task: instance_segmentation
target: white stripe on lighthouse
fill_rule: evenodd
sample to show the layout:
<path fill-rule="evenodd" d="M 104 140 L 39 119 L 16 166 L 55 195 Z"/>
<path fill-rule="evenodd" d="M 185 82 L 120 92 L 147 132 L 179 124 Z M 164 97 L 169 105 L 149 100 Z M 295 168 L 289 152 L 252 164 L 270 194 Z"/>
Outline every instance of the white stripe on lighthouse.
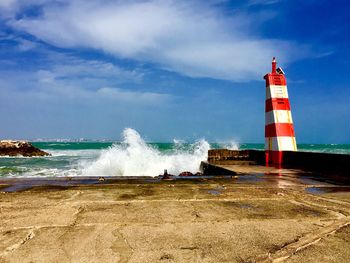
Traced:
<path fill-rule="evenodd" d="M 297 149 L 295 137 L 288 137 L 280 136 L 278 137 L 273 137 L 265 138 L 265 150 L 274 151 L 296 151 Z"/>
<path fill-rule="evenodd" d="M 269 85 L 266 89 L 266 99 L 275 98 L 288 98 L 288 95 L 287 86 L 283 85 Z"/>
<path fill-rule="evenodd" d="M 271 110 L 273 111 L 266 112 L 265 115 L 265 125 L 268 125 L 274 123 L 293 123 L 291 113 L 291 111 L 287 110 Z"/>

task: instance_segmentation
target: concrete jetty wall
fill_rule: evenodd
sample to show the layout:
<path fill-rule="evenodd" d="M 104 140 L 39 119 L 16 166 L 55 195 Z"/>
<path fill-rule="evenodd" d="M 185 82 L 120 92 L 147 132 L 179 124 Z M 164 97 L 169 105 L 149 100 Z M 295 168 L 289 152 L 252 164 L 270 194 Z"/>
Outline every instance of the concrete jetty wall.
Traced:
<path fill-rule="evenodd" d="M 345 176 L 350 178 L 350 155 L 329 153 L 305 152 L 299 151 L 295 152 L 291 151 L 285 151 L 283 154 L 283 164 L 281 168 L 297 169 L 324 174 L 328 174 Z M 226 164 L 248 164 L 265 165 L 265 151 L 261 150 L 236 150 L 218 149 L 208 150 L 208 162 L 211 164 L 225 165 Z"/>
<path fill-rule="evenodd" d="M 260 150 L 237 150 L 217 149 L 213 149 L 208 151 L 208 161 L 209 163 L 218 164 L 257 164 L 261 165 L 264 164 L 265 160 L 265 152 Z"/>
<path fill-rule="evenodd" d="M 297 168 L 314 172 L 325 173 L 337 174 L 342 175 L 347 175 L 350 179 L 350 155 L 344 154 L 325 153 L 307 152 L 302 152 L 284 152 L 283 160 L 284 162 L 284 166 L 290 168 Z"/>

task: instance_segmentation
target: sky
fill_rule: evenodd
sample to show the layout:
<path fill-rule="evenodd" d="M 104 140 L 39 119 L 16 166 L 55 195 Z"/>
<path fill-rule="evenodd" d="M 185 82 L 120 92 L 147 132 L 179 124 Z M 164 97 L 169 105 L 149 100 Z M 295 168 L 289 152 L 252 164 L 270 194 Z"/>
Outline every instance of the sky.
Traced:
<path fill-rule="evenodd" d="M 344 0 L 238 0 L 234 1 L 216 0 L 149 0 L 100 1 L 96 0 L 0 0 L 0 138 L 25 139 L 81 138 L 118 140 L 123 129 L 127 127 L 135 128 L 147 141 L 165 142 L 177 139 L 188 141 L 204 138 L 212 142 L 264 143 L 265 93 L 264 75 L 271 71 L 271 59 L 275 56 L 280 67 L 285 70 L 297 142 L 302 143 L 350 143 L 350 73 L 350 36 L 348 12 L 350 3 Z"/>

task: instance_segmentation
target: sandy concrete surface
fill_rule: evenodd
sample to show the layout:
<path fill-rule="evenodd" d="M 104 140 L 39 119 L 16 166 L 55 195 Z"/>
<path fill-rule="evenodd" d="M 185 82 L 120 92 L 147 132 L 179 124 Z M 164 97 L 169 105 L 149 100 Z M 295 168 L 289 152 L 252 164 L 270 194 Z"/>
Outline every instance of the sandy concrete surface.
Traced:
<path fill-rule="evenodd" d="M 348 187 L 340 187 L 316 181 L 309 177 L 287 174 L 280 176 L 273 174 L 263 175 L 241 175 L 237 178 L 195 179 L 165 181 L 140 179 L 134 180 L 106 180 L 100 185 L 96 179 L 95 185 L 80 185 L 84 180 L 79 179 L 79 185 L 52 186 L 49 180 L 32 187 L 27 190 L 16 186 L 16 180 L 1 180 L 0 209 L 0 262 L 282 262 L 350 262 L 350 193 Z M 14 189 L 22 189 L 22 191 L 10 192 Z M 23 180 L 20 184 L 30 184 Z"/>

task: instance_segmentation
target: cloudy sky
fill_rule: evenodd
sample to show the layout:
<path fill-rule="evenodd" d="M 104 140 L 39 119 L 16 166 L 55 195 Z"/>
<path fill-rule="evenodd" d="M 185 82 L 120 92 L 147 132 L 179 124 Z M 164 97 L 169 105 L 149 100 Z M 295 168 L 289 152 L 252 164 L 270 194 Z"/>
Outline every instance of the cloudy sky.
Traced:
<path fill-rule="evenodd" d="M 149 141 L 171 141 L 175 138 L 191 141 L 202 137 L 212 141 L 264 142 L 264 117 L 265 87 L 263 75 L 270 71 L 271 57 L 276 56 L 279 64 L 286 73 L 297 139 L 298 143 L 350 143 L 350 80 L 349 67 L 350 63 L 348 13 L 349 2 L 342 0 L 329 1 L 325 0 L 238 0 L 234 1 L 216 0 L 209 1 L 169 0 L 126 0 L 122 1 L 74 0 L 0 0 L 0 138 L 65 138 L 118 139 L 121 132 L 125 127 L 132 127 Z"/>

